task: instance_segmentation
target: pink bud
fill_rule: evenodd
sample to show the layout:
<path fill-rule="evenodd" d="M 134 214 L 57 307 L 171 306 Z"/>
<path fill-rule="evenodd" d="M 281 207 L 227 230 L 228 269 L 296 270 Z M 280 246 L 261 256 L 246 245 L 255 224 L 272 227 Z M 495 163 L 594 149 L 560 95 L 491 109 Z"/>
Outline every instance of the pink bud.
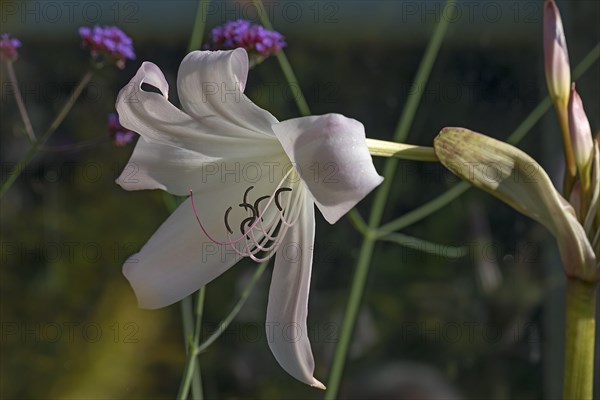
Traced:
<path fill-rule="evenodd" d="M 575 161 L 579 170 L 583 171 L 587 170 L 592 160 L 594 148 L 592 132 L 590 124 L 585 112 L 582 101 L 575 88 L 575 83 L 572 84 L 570 97 L 568 105 L 568 110 L 569 128 Z"/>
<path fill-rule="evenodd" d="M 544 7 L 544 58 L 546 78 L 548 88 L 550 95 L 554 101 L 559 100 L 565 105 L 568 100 L 570 83 L 571 83 L 569 60 L 567 47 L 561 17 L 554 0 L 546 0 Z"/>

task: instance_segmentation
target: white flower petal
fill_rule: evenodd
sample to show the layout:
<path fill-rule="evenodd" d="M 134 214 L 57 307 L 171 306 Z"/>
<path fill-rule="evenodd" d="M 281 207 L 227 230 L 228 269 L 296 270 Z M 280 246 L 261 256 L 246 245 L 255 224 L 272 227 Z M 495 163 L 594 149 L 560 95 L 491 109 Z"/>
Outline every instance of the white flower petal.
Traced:
<path fill-rule="evenodd" d="M 267 147 L 271 149 L 277 149 L 277 144 L 274 139 L 266 135 L 249 134 L 247 129 L 237 126 L 224 119 L 214 115 L 199 119 L 193 118 L 177 108 L 167 100 L 168 85 L 160 69 L 152 63 L 144 62 L 130 82 L 120 92 L 117 99 L 116 106 L 121 124 L 126 128 L 138 133 L 148 141 L 196 151 L 209 157 L 221 157 L 228 155 L 235 157 L 234 153 L 237 149 L 237 154 L 259 150 L 258 155 Z M 161 90 L 163 94 L 142 90 L 142 83 L 150 84 Z"/>
<path fill-rule="evenodd" d="M 143 247 L 139 253 L 133 255 L 124 265 L 123 272 L 135 291 L 140 307 L 153 309 L 169 305 L 183 298 L 197 290 L 227 270 L 241 258 L 230 246 L 221 246 L 211 241 L 202 231 L 196 219 L 189 198 L 175 210 Z M 227 241 L 227 233 L 224 221 L 225 212 L 229 206 L 234 207 L 227 218 L 234 233 L 232 239 L 240 237 L 239 227 L 242 220 L 248 216 L 247 212 L 239 206 L 247 186 L 243 184 L 234 185 L 228 184 L 202 194 L 195 194 L 195 200 L 198 213 L 205 228 L 214 240 Z M 248 197 L 253 200 L 262 193 L 272 194 L 273 187 L 258 186 Z M 256 231 L 256 238 L 260 241 L 260 233 Z"/>
<path fill-rule="evenodd" d="M 248 57 L 245 49 L 239 48 L 231 51 L 195 51 L 188 54 L 181 63 L 178 74 L 178 93 L 183 109 L 189 114 L 198 119 L 209 117 L 218 117 L 230 123 L 237 128 L 236 132 L 240 133 L 245 130 L 245 134 L 253 137 L 272 136 L 271 125 L 278 122 L 271 114 L 257 106 L 243 94 L 248 72 Z"/>
<path fill-rule="evenodd" d="M 366 144 L 364 128 L 361 123 L 338 114 L 328 114 L 321 116 L 315 116 L 292 119 L 273 125 L 273 130 L 291 161 L 295 164 L 298 171 L 326 220 L 333 224 L 383 181 L 375 169 Z"/>
<path fill-rule="evenodd" d="M 314 213 L 314 206 L 304 192 L 305 199 L 299 220 L 287 233 L 283 239 L 277 252 L 270 289 L 266 320 L 266 329 L 268 343 L 276 359 L 283 369 L 298 380 L 315 387 L 324 388 L 322 384 L 313 377 L 314 367 L 314 361 L 308 336 L 306 321 L 312 264 L 315 228 Z"/>
<path fill-rule="evenodd" d="M 127 190 L 161 189 L 173 194 L 183 196 L 188 195 L 190 190 L 206 192 L 217 186 L 228 183 L 233 184 L 245 182 L 250 186 L 262 180 L 272 184 L 282 174 L 281 169 L 286 167 L 289 163 L 283 152 L 277 153 L 280 146 L 275 142 L 276 146 L 256 146 L 241 148 L 233 146 L 228 154 L 224 148 L 222 153 L 228 155 L 224 158 L 212 157 L 194 151 L 172 146 L 148 142 L 142 136 L 138 141 L 131 157 L 117 181 L 120 186 Z"/>

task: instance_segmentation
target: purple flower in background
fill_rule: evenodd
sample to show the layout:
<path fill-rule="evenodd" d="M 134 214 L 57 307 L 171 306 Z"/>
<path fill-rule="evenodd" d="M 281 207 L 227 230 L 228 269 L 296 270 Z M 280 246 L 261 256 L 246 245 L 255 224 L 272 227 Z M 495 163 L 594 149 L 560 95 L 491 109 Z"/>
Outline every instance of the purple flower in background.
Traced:
<path fill-rule="evenodd" d="M 82 47 L 90 49 L 94 60 L 102 56 L 107 56 L 114 59 L 119 68 L 124 68 L 125 60 L 134 60 L 136 57 L 133 47 L 132 39 L 125 34 L 121 29 L 115 26 L 96 26 L 92 28 L 88 27 L 83 27 L 79 28 L 79 33 L 82 39 Z"/>
<path fill-rule="evenodd" d="M 112 113 L 108 115 L 108 125 L 109 135 L 114 142 L 117 147 L 123 147 L 130 143 L 133 140 L 135 133 L 125 128 L 120 124 L 118 114 L 116 113 Z"/>
<path fill-rule="evenodd" d="M 252 64 L 256 64 L 262 61 L 271 55 L 275 54 L 281 50 L 286 44 L 284 36 L 277 32 L 268 30 L 261 25 L 253 24 L 249 21 L 240 19 L 236 21 L 230 21 L 221 26 L 215 27 L 211 32 L 211 42 L 205 46 L 206 49 L 217 50 L 227 50 L 242 47 L 250 54 Z"/>
<path fill-rule="evenodd" d="M 7 33 L 3 33 L 0 37 L 0 56 L 10 61 L 14 61 L 18 58 L 18 54 L 17 49 L 21 47 L 21 43 L 19 39 L 12 37 Z"/>

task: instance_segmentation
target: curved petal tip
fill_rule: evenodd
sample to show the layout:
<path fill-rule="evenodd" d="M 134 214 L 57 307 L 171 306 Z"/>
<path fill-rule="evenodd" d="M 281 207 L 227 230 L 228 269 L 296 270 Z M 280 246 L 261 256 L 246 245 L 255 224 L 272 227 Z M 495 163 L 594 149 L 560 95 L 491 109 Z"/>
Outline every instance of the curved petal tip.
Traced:
<path fill-rule="evenodd" d="M 309 386 L 323 390 L 326 390 L 326 386 L 315 378 L 313 378 L 314 380 L 314 382 Z"/>

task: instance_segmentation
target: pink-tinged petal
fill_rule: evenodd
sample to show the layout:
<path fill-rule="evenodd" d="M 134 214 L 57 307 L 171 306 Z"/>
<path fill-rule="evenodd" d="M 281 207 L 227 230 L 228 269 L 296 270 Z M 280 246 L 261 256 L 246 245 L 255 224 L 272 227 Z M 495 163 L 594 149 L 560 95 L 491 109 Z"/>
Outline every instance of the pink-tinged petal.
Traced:
<path fill-rule="evenodd" d="M 271 125 L 278 122 L 271 114 L 257 106 L 243 94 L 248 72 L 248 56 L 244 49 L 239 48 L 231 51 L 195 51 L 188 54 L 182 62 L 179 69 L 177 82 L 180 101 L 184 110 L 197 119 L 212 118 L 219 118 L 236 127 L 236 133 L 243 134 L 253 137 L 272 137 Z"/>
<path fill-rule="evenodd" d="M 116 104 L 120 122 L 122 126 L 141 135 L 148 141 L 193 150 L 208 157 L 219 158 L 232 155 L 237 149 L 237 154 L 250 151 L 259 150 L 258 155 L 264 154 L 263 150 L 277 150 L 277 141 L 273 138 L 265 135 L 257 134 L 253 136 L 245 129 L 231 123 L 218 116 L 209 116 L 199 119 L 193 118 L 177 108 L 167 100 L 168 86 L 163 74 L 157 66 L 148 62 L 144 62 L 130 82 L 120 91 Z M 159 89 L 161 94 L 141 89 L 144 83 L 151 85 Z"/>
<path fill-rule="evenodd" d="M 569 131 L 575 159 L 580 174 L 589 174 L 594 152 L 594 142 L 591 127 L 583 106 L 582 100 L 576 90 L 575 82 L 572 85 L 568 106 L 569 126 Z"/>
<path fill-rule="evenodd" d="M 444 128 L 434 140 L 434 147 L 440 162 L 456 175 L 498 198 L 518 211 L 544 225 L 555 237 L 559 246 L 561 257 L 567 276 L 593 282 L 600 280 L 600 271 L 596 267 L 597 259 L 584 229 L 577 219 L 572 206 L 557 192 L 548 176 L 539 164 L 527 154 L 511 145 L 463 128 Z"/>
<path fill-rule="evenodd" d="M 314 363 L 306 322 L 313 255 L 313 247 L 315 231 L 314 207 L 305 192 L 305 203 L 297 224 L 290 229 L 283 239 L 277 252 L 270 289 L 266 320 L 266 330 L 268 343 L 276 359 L 283 369 L 298 380 L 312 386 L 324 389 L 324 385 L 313 377 Z"/>
<path fill-rule="evenodd" d="M 197 221 L 191 205 L 191 200 L 187 198 L 160 227 L 137 254 L 130 257 L 124 265 L 123 272 L 135 291 L 140 307 L 153 309 L 169 305 L 182 299 L 208 283 L 239 261 L 241 257 L 230 247 L 217 245 L 203 233 Z M 241 237 L 238 228 L 242 220 L 248 217 L 247 211 L 238 206 L 247 187 L 241 185 L 223 185 L 220 189 L 194 195 L 198 214 L 205 228 L 212 238 L 222 242 L 227 241 L 227 232 L 224 220 L 224 216 L 228 207 L 233 207 L 228 216 L 229 223 L 234 232 L 232 240 Z M 251 192 L 249 199 L 253 202 L 256 193 L 262 193 L 257 187 L 257 192 Z M 259 241 L 262 235 L 257 231 L 255 236 Z M 237 244 L 239 250 L 243 250 L 242 241 Z M 269 223 L 269 217 L 265 217 L 265 224 Z"/>
<path fill-rule="evenodd" d="M 296 118 L 273 125 L 273 130 L 288 156 L 295 165 L 302 179 L 307 186 L 322 214 L 329 223 L 334 223 L 383 181 L 375 169 L 366 142 L 364 127 L 360 122 L 338 114 L 327 114 L 327 115 Z"/>

